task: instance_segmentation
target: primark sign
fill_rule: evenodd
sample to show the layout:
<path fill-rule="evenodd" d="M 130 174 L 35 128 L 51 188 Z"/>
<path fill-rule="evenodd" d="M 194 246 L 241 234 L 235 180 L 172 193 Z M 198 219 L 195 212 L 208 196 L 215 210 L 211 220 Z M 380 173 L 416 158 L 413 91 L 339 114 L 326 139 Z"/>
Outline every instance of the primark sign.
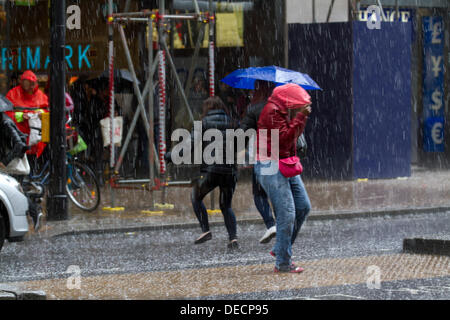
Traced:
<path fill-rule="evenodd" d="M 19 46 L 14 48 L 8 48 L 4 47 L 0 48 L 0 71 L 4 71 L 8 70 L 15 71 L 27 70 L 40 71 L 49 69 L 50 56 L 43 51 L 48 51 L 49 47 L 35 46 Z M 88 60 L 96 55 L 96 51 L 91 49 L 91 44 L 73 45 L 68 44 L 65 48 L 65 59 L 68 70 L 75 70 L 80 71 L 92 68 L 92 61 Z M 69 5 L 66 10 L 66 31 L 81 30 L 81 8 L 77 5 Z M 26 5 L 36 5 L 33 1 Z"/>
<path fill-rule="evenodd" d="M 16 71 L 25 70 L 32 70 L 36 71 L 41 70 L 48 70 L 51 56 L 43 54 L 42 46 L 28 46 L 24 47 L 12 48 L 8 56 L 8 48 L 1 48 L 0 71 L 6 71 L 7 69 Z M 66 45 L 66 50 L 65 59 L 68 70 L 75 70 L 90 69 L 92 66 L 89 60 L 90 52 L 90 44 L 86 45 L 78 45 L 74 46 L 70 45 Z"/>

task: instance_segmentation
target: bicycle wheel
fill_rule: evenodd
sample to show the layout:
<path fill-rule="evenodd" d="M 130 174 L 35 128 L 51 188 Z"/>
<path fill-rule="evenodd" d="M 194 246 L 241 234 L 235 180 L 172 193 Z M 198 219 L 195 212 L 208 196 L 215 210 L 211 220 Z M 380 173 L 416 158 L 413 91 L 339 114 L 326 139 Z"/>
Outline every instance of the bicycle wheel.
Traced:
<path fill-rule="evenodd" d="M 72 202 L 79 208 L 85 211 L 94 211 L 100 203 L 100 189 L 99 184 L 92 170 L 87 166 L 78 162 L 70 162 L 68 166 L 67 180 L 66 187 L 67 193 Z"/>

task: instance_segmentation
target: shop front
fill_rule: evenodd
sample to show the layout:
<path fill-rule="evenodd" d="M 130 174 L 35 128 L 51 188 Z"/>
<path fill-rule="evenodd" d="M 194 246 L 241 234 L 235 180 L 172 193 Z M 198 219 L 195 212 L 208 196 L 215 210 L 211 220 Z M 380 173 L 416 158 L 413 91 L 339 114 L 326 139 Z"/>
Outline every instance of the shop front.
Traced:
<path fill-rule="evenodd" d="M 0 12 L 0 23 L 4 24 L 1 29 L 0 72 L 9 75 L 10 85 L 15 84 L 15 80 L 19 74 L 26 70 L 32 70 L 37 74 L 41 85 L 47 81 L 50 61 L 49 1 L 32 1 L 28 2 L 4 1 L 2 7 L 4 20 Z M 104 1 L 86 1 L 66 0 L 66 67 L 69 80 L 82 75 L 93 77 L 104 71 L 107 64 L 107 27 L 105 22 Z M 126 67 L 124 55 L 118 52 L 116 62 L 117 68 Z M 129 41 L 130 47 L 134 47 L 135 38 L 131 29 Z M 132 57 L 137 60 L 137 49 Z M 132 29 L 133 25 L 127 28 Z"/>
<path fill-rule="evenodd" d="M 448 49 L 449 45 L 448 29 L 449 23 L 448 3 L 436 1 L 419 1 L 414 5 L 404 5 L 407 1 L 397 1 L 399 6 L 392 5 L 395 1 L 383 1 L 383 9 L 380 13 L 381 22 L 380 29 L 369 28 L 373 13 L 368 6 L 377 4 L 370 0 L 361 2 L 352 22 L 299 24 L 289 24 L 289 68 L 305 71 L 320 84 L 324 91 L 314 94 L 314 112 L 307 133 L 307 139 L 310 144 L 310 153 L 305 161 L 309 176 L 329 179 L 378 178 L 410 176 L 411 166 L 427 166 L 437 168 L 450 166 L 450 136 L 448 103 L 449 99 Z"/>
<path fill-rule="evenodd" d="M 283 66 L 284 56 L 283 37 L 284 1 L 248 0 L 250 1 L 213 1 L 214 19 L 214 43 L 215 91 L 230 107 L 236 117 L 241 117 L 248 102 L 249 91 L 235 90 L 220 83 L 220 79 L 236 69 L 252 66 L 275 65 Z M 0 22 L 3 26 L 0 30 L 0 83 L 3 83 L 3 91 L 17 84 L 17 78 L 25 70 L 33 70 L 38 76 L 41 89 L 46 87 L 49 75 L 50 64 L 49 1 L 37 1 L 0 1 Z M 108 28 L 106 22 L 107 2 L 103 0 L 90 1 L 66 0 L 66 65 L 68 85 L 78 81 L 95 78 L 108 69 Z M 203 100 L 209 96 L 208 79 L 208 57 L 209 24 L 202 21 L 171 20 L 166 22 L 168 33 L 168 45 L 183 87 L 188 89 L 188 99 L 196 121 L 201 117 Z M 126 23 L 124 29 L 133 62 L 139 81 L 143 86 L 148 68 L 147 59 L 146 24 Z M 170 134 L 176 128 L 191 128 L 192 124 L 187 114 L 177 88 L 174 76 L 167 66 L 167 142 L 170 149 Z M 114 12 L 135 11 L 146 9 L 158 10 L 160 1 L 136 1 L 116 0 L 113 5 Z M 125 54 L 118 32 L 115 32 L 114 69 L 128 69 Z M 174 0 L 165 2 L 166 12 L 177 13 L 194 12 L 193 1 Z M 131 97 L 123 107 L 125 120 L 131 120 L 137 106 L 137 99 Z M 191 67 L 196 45 L 200 40 L 200 47 L 193 75 L 190 79 L 188 73 Z M 144 148 L 148 144 L 145 140 L 145 132 L 139 132 L 137 144 Z M 201 12 L 207 12 L 209 8 L 209 1 L 198 1 Z M 135 166 L 145 167 L 147 160 L 144 155 Z M 155 50 L 157 41 L 157 30 L 152 30 Z M 145 155 L 145 151 L 135 147 L 136 154 Z"/>

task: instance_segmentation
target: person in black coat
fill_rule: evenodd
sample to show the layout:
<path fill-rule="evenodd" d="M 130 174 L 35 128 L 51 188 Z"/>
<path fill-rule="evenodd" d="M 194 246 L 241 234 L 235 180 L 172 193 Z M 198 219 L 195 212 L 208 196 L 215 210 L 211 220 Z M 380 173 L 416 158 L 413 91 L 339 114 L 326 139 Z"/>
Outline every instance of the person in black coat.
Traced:
<path fill-rule="evenodd" d="M 13 159 L 19 158 L 23 158 L 27 150 L 29 150 L 29 146 L 27 146 L 27 135 L 22 133 L 17 127 L 13 120 L 3 113 L 0 113 L 0 168 L 4 170 Z M 25 193 L 28 201 L 29 207 L 28 213 L 33 220 L 35 232 L 39 229 L 43 215 L 39 199 L 33 199 L 29 194 Z M 19 180 L 22 180 L 21 177 L 15 177 Z"/>
<path fill-rule="evenodd" d="M 213 238 L 209 227 L 207 210 L 203 202 L 204 197 L 218 186 L 220 190 L 220 208 L 223 215 L 229 238 L 229 242 L 227 246 L 230 251 L 238 249 L 236 225 L 236 220 L 235 215 L 231 207 L 232 199 L 237 180 L 236 149 L 232 150 L 227 150 L 228 141 L 226 141 L 226 129 L 236 129 L 235 123 L 230 116 L 230 112 L 222 100 L 218 96 L 207 98 L 203 103 L 202 128 L 201 133 L 197 130 L 193 130 L 189 143 L 193 146 L 189 149 L 194 153 L 196 152 L 195 141 L 199 138 L 203 140 L 203 134 L 210 129 L 217 129 L 222 138 L 223 143 L 221 155 L 214 154 L 218 149 L 213 149 L 211 153 L 205 154 L 205 149 L 212 150 L 207 146 L 215 141 L 203 141 L 201 151 L 201 162 L 199 176 L 193 180 L 193 184 L 191 198 L 193 209 L 199 222 L 203 233 L 195 240 L 194 244 L 200 244 Z M 233 164 L 226 164 L 227 152 L 232 152 Z M 206 163 L 204 159 L 207 154 L 216 160 Z M 165 156 L 166 160 L 172 161 L 172 152 L 168 152 Z M 201 138 L 196 136 L 201 134 Z M 192 159 L 196 158 L 191 155 Z"/>
<path fill-rule="evenodd" d="M 27 135 L 22 133 L 17 127 L 12 119 L 4 114 L 5 113 L 0 113 L 0 162 L 6 167 L 13 159 L 18 158 L 22 158 L 26 152 L 29 148 L 27 145 Z"/>
<path fill-rule="evenodd" d="M 237 170 L 236 161 L 232 164 L 226 164 L 227 141 L 225 133 L 227 129 L 236 129 L 227 107 L 219 97 L 209 97 L 203 104 L 202 129 L 202 137 L 204 132 L 210 129 L 219 129 L 223 138 L 223 149 L 221 163 L 207 164 L 203 162 L 200 168 L 200 177 L 194 181 L 191 198 L 194 211 L 198 219 L 203 233 L 196 239 L 195 243 L 199 244 L 211 239 L 212 235 L 209 227 L 207 211 L 203 202 L 204 197 L 218 186 L 220 189 L 220 198 L 219 203 L 224 219 L 225 224 L 229 237 L 228 250 L 238 249 L 235 215 L 231 207 L 232 199 L 237 180 Z M 203 151 L 210 144 L 203 141 Z M 233 157 L 235 161 L 236 150 L 233 150 L 234 153 Z"/>

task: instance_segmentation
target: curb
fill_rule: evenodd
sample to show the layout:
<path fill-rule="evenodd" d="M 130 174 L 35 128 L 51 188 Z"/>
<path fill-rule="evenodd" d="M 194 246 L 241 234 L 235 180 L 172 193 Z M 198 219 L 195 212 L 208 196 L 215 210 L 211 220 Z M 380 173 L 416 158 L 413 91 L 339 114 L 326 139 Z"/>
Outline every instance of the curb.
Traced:
<path fill-rule="evenodd" d="M 342 220 L 349 219 L 373 218 L 391 216 L 399 216 L 429 213 L 436 213 L 444 211 L 450 211 L 450 207 L 444 206 L 446 207 L 434 207 L 387 210 L 380 210 L 368 212 L 366 211 L 343 211 L 338 213 L 320 212 L 316 212 L 308 216 L 308 221 Z M 156 225 L 136 226 L 132 226 L 116 228 L 98 229 L 75 230 L 64 232 L 51 236 L 53 238 L 85 234 L 89 235 L 98 234 L 120 233 L 149 231 L 162 230 L 175 230 L 183 228 L 194 228 L 198 227 L 198 222 L 189 222 L 187 223 L 176 223 Z M 242 225 L 257 224 L 263 224 L 262 218 L 243 219 L 237 220 L 237 223 Z M 209 226 L 220 226 L 224 224 L 222 221 L 211 221 Z"/>
<path fill-rule="evenodd" d="M 403 239 L 403 251 L 406 253 L 427 254 L 442 255 L 450 256 L 450 240 L 430 239 L 415 238 L 413 239 Z"/>
<path fill-rule="evenodd" d="M 46 293 L 43 291 L 23 291 L 15 287 L 0 285 L 0 300 L 47 300 Z"/>

